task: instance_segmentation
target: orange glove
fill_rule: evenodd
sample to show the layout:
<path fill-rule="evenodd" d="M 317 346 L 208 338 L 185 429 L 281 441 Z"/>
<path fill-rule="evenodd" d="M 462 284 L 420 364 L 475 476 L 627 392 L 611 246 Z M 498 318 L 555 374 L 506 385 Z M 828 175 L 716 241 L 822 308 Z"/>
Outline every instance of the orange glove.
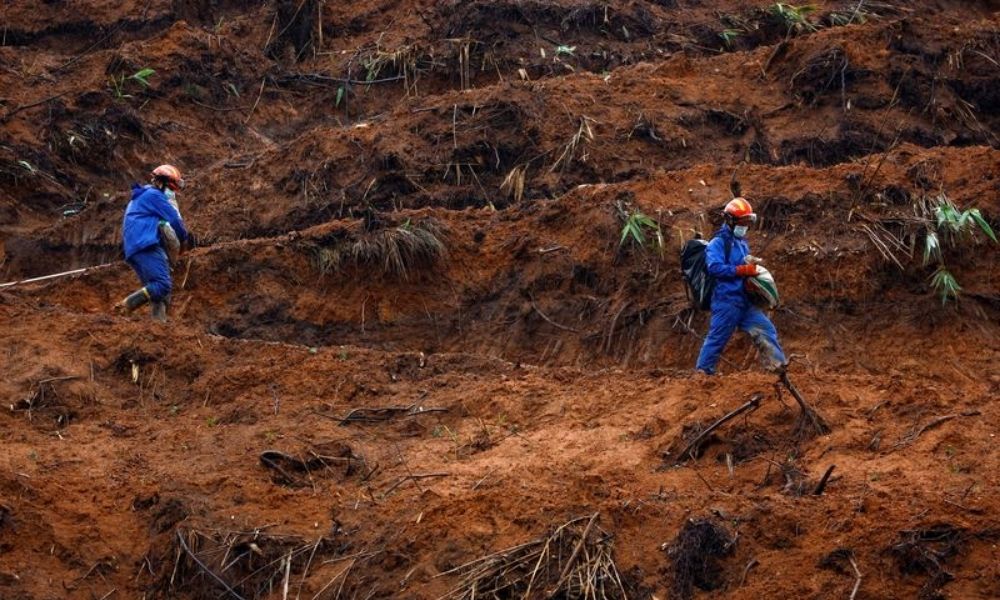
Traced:
<path fill-rule="evenodd" d="M 758 272 L 756 264 L 746 264 L 744 265 L 740 265 L 736 267 L 736 275 L 742 277 L 753 277 L 757 276 Z"/>

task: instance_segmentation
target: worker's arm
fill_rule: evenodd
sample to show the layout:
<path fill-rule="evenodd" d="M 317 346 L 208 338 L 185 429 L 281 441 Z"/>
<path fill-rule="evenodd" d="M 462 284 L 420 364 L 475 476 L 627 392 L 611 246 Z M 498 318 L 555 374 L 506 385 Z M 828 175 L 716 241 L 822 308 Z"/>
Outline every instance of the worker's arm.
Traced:
<path fill-rule="evenodd" d="M 167 200 L 163 194 L 150 194 L 150 210 L 160 218 L 168 222 L 177 234 L 180 241 L 186 241 L 189 235 L 184 225 L 183 220 L 178 212 Z"/>

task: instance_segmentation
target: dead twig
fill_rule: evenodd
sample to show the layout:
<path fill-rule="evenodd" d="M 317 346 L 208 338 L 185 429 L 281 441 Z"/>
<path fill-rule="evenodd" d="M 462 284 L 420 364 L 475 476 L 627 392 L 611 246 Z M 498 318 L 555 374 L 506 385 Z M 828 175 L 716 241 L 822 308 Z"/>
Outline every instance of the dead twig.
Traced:
<path fill-rule="evenodd" d="M 688 458 L 695 458 L 694 454 L 705 438 L 722 425 L 737 416 L 746 412 L 758 409 L 764 394 L 756 393 L 749 400 L 739 407 L 719 419 L 699 434 L 679 453 L 678 458 L 675 464 L 679 464 Z"/>
<path fill-rule="evenodd" d="M 531 300 L 531 305 L 534 310 L 547 322 L 557 328 L 563 330 L 575 333 L 579 333 L 579 330 L 573 328 L 568 326 L 563 325 L 554 321 L 546 315 L 541 310 L 533 300 Z"/>
<path fill-rule="evenodd" d="M 411 480 L 415 482 L 420 479 L 443 477 L 450 476 L 451 474 L 447 472 L 442 472 L 438 473 L 416 474 L 410 474 L 403 477 L 391 486 L 381 495 L 385 497 L 404 483 Z"/>
<path fill-rule="evenodd" d="M 70 92 L 66 91 L 50 96 L 39 101 L 24 105 L 20 105 L 12 109 L 0 117 L 0 123 L 3 123 L 7 121 L 19 112 L 45 104 L 68 94 Z"/>
<path fill-rule="evenodd" d="M 855 561 L 853 555 L 847 557 L 854 571 L 856 579 L 854 586 L 848 600 L 854 600 L 860 587 L 862 580 L 862 575 L 859 570 Z"/>
<path fill-rule="evenodd" d="M 180 546 L 191 559 L 207 574 L 216 581 L 223 586 L 227 593 L 237 600 L 247 600 L 239 594 L 225 581 L 205 565 L 189 547 L 186 542 L 182 531 L 178 529 L 177 534 Z"/>
<path fill-rule="evenodd" d="M 262 79 L 257 97 L 249 113 L 244 121 L 244 125 L 248 124 L 252 117 L 260 101 L 266 82 L 266 78 L 262 78 Z"/>
<path fill-rule="evenodd" d="M 835 465 L 831 464 L 825 472 L 816 486 L 812 493 L 812 495 L 818 496 L 822 494 L 826 486 L 831 475 L 835 468 Z"/>
<path fill-rule="evenodd" d="M 748 562 L 743 571 L 741 577 L 738 587 L 742 587 L 746 580 L 748 574 L 751 569 L 760 563 L 756 558 L 751 558 Z"/>
<path fill-rule="evenodd" d="M 397 417 L 413 417 L 429 413 L 437 413 L 448 412 L 450 409 L 446 407 L 438 407 L 424 408 L 415 404 L 407 406 L 366 408 L 357 408 L 352 410 L 340 420 L 340 425 L 345 426 L 351 423 L 358 422 L 382 422 L 390 420 Z"/>
<path fill-rule="evenodd" d="M 895 448 L 906 446 L 915 442 L 917 438 L 925 432 L 959 416 L 957 413 L 934 418 L 926 424 L 919 428 L 913 431 L 898 442 L 894 447 Z"/>

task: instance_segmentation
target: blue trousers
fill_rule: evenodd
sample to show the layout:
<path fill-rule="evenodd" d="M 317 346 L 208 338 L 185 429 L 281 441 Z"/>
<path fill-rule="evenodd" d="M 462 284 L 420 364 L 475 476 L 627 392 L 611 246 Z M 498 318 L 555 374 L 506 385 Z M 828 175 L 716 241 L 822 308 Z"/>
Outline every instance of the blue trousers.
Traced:
<path fill-rule="evenodd" d="M 787 365 L 787 360 L 781 348 L 775 327 L 768 317 L 758 308 L 748 301 L 735 302 L 713 301 L 710 325 L 695 368 L 709 374 L 714 374 L 719 360 L 728 341 L 737 328 L 746 332 L 760 352 L 765 364 L 772 369 Z"/>
<path fill-rule="evenodd" d="M 127 261 L 136 273 L 149 294 L 152 301 L 157 302 L 163 300 L 171 293 L 172 287 L 168 258 L 162 246 L 156 245 L 137 252 Z"/>

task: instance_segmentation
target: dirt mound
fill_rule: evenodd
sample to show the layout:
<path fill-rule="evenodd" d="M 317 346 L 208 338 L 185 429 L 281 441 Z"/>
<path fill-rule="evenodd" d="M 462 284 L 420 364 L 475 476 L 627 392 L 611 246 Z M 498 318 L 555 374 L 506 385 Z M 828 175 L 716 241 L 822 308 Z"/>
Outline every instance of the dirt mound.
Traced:
<path fill-rule="evenodd" d="M 984 230 L 1000 230 L 999 17 L 990 3 L 663 1 L 398 2 L 105 0 L 94 2 L 7 3 L 0 45 L 0 265 L 4 282 L 82 269 L 66 276 L 0 287 L 0 391 L 0 598 L 468 598 L 491 593 L 501 597 L 995 597 L 1000 580 L 996 557 L 995 355 L 1000 310 L 996 244 Z M 791 379 L 830 428 L 824 436 L 798 431 L 798 408 L 758 363 L 750 341 L 734 338 L 714 379 L 690 375 L 709 316 L 692 310 L 679 277 L 678 249 L 695 234 L 711 235 L 726 199 L 744 194 L 761 216 L 750 243 L 776 275 L 784 303 L 772 315 L 792 361 Z M 137 285 L 120 252 L 120 227 L 129 184 L 165 160 L 182 166 L 188 184 L 178 201 L 201 245 L 177 261 L 170 323 L 113 315 L 108 308 Z"/>

